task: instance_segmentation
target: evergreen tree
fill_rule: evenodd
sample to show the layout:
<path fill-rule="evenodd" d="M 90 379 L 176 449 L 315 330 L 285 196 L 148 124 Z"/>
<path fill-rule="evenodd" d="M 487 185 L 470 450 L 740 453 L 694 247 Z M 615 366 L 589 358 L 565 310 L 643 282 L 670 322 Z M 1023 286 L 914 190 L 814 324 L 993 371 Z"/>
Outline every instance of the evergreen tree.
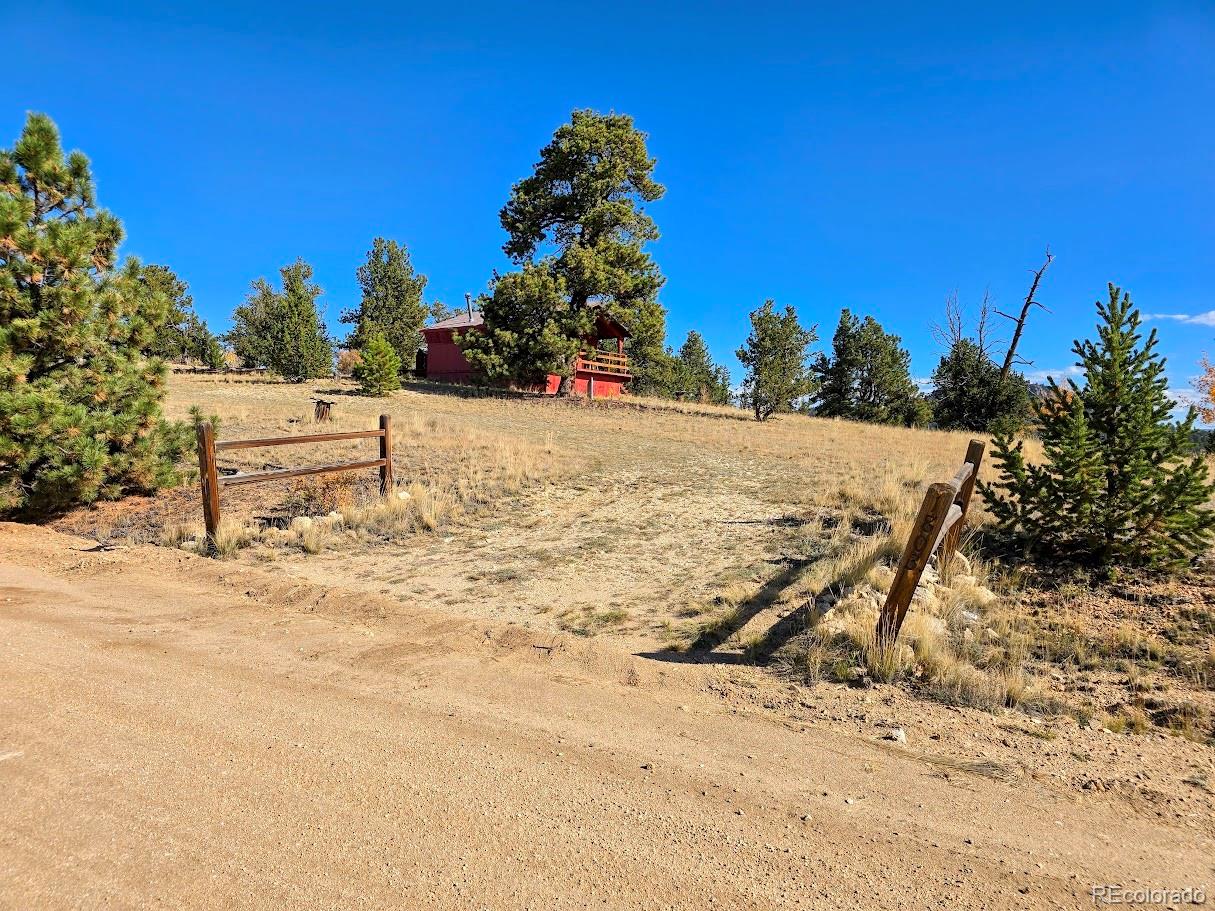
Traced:
<path fill-rule="evenodd" d="M 422 299 L 428 277 L 415 272 L 406 246 L 381 238 L 375 238 L 366 263 L 359 267 L 356 275 L 363 293 L 359 308 L 342 313 L 341 322 L 356 326 L 345 344 L 351 348 L 362 348 L 369 337 L 377 331 L 381 332 L 396 352 L 401 365 L 411 368 L 422 342 L 421 329 L 431 311 Z"/>
<path fill-rule="evenodd" d="M 583 346 L 582 338 L 593 330 L 594 322 L 590 312 L 573 313 L 563 280 L 547 269 L 525 263 L 523 270 L 494 277 L 490 295 L 480 297 L 479 306 L 485 325 L 495 328 L 456 334 L 456 339 L 470 362 L 488 379 L 524 386 L 542 382 L 549 373 L 572 369 L 573 360 Z"/>
<path fill-rule="evenodd" d="M 281 269 L 282 291 L 277 291 L 263 278 L 255 280 L 247 300 L 233 313 L 233 327 L 226 338 L 245 366 L 267 367 L 289 380 L 301 382 L 307 379 L 329 376 L 333 368 L 333 346 L 317 310 L 316 299 L 322 292 L 320 287 L 311 283 L 312 268 L 301 259 Z"/>
<path fill-rule="evenodd" d="M 277 295 L 270 283 L 263 278 L 258 278 L 252 283 L 252 287 L 243 304 L 237 307 L 232 316 L 232 327 L 226 335 L 225 340 L 240 361 L 243 367 L 269 367 L 273 359 L 273 343 L 278 306 Z"/>
<path fill-rule="evenodd" d="M 170 305 L 165 294 L 142 283 L 140 265 L 132 259 L 119 266 L 116 252 L 124 234 L 118 218 L 97 206 L 89 161 L 79 150 L 65 156 L 55 124 L 43 114 L 30 114 L 14 148 L 0 152 L 0 511 L 39 514 L 132 491 L 146 492 L 177 481 L 173 463 L 188 445 L 189 427 L 166 424 L 160 415 L 166 374 L 162 361 L 145 356 Z"/>
<path fill-rule="evenodd" d="M 1043 457 L 1039 462 L 1027 462 L 1020 443 L 1003 434 L 994 441 L 1000 481 L 980 489 L 997 523 L 997 534 L 1029 553 L 1057 561 L 1097 566 L 1107 570 L 1124 565 L 1165 567 L 1179 565 L 1206 549 L 1215 528 L 1215 512 L 1207 505 L 1215 493 L 1203 455 L 1194 451 L 1191 436 L 1196 415 L 1193 408 L 1179 424 L 1170 417 L 1177 404 L 1168 398 L 1164 359 L 1155 350 L 1157 341 L 1154 329 L 1144 341 L 1139 329 L 1141 320 L 1130 299 L 1111 283 L 1108 302 L 1098 302 L 1098 341 L 1076 341 L 1073 348 L 1083 372 L 1083 385 L 1050 383 L 1047 397 L 1040 410 Z"/>
<path fill-rule="evenodd" d="M 828 417 L 841 417 L 865 422 L 914 426 L 928 423 L 931 413 L 928 402 L 919 392 L 910 375 L 910 355 L 900 344 L 900 337 L 885 332 L 879 323 L 870 316 L 861 321 L 846 308 L 842 313 L 834 336 L 831 356 L 820 354 L 813 368 L 819 382 L 816 414 Z"/>
<path fill-rule="evenodd" d="M 774 301 L 768 299 L 763 306 L 750 314 L 751 332 L 744 345 L 735 353 L 747 369 L 741 396 L 744 407 L 752 408 L 757 420 L 763 421 L 773 414 L 793 411 L 801 399 L 814 393 L 817 383 L 807 365 L 808 349 L 817 339 L 815 328 L 805 329 L 799 323 L 794 308 L 788 305 L 782 313 L 776 313 Z"/>
<path fill-rule="evenodd" d="M 929 396 L 932 404 L 933 421 L 943 429 L 988 432 L 1014 433 L 1023 427 L 1030 417 L 1030 398 L 1028 384 L 1020 374 L 1012 373 L 1002 383 L 1000 378 L 1001 368 L 970 338 L 957 338 L 942 358 L 931 378 L 933 389 Z"/>
<path fill-rule="evenodd" d="M 217 338 L 209 330 L 205 321 L 200 318 L 194 310 L 192 297 L 188 291 L 188 286 L 166 265 L 147 265 L 142 270 L 141 279 L 153 294 L 162 294 L 170 301 L 165 321 L 160 325 L 147 352 L 172 363 L 197 362 L 216 369 L 223 367 L 223 354 Z"/>
<path fill-rule="evenodd" d="M 210 332 L 206 325 L 205 321 L 199 321 L 197 327 L 192 331 L 189 342 L 191 349 L 199 352 L 198 358 L 204 365 L 214 370 L 223 369 L 226 365 L 223 348 L 218 337 Z"/>
<path fill-rule="evenodd" d="M 666 391 L 671 397 L 713 404 L 726 404 L 729 399 L 729 374 L 726 368 L 713 362 L 702 336 L 694 330 L 689 332 L 677 358 L 672 358 L 669 383 Z"/>
<path fill-rule="evenodd" d="M 353 367 L 352 376 L 359 382 L 361 391 L 364 395 L 381 397 L 401 388 L 400 378 L 401 364 L 395 349 L 382 332 L 376 330 L 369 337 L 360 351 L 360 361 Z"/>
<path fill-rule="evenodd" d="M 503 249 L 522 271 L 494 278 L 490 297 L 483 301 L 484 331 L 464 333 L 460 342 L 469 361 L 487 377 L 535 383 L 551 372 L 563 376 L 562 392 L 570 389 L 573 361 L 594 323 L 587 310 L 601 305 L 631 330 L 627 346 L 638 392 L 650 388 L 651 374 L 662 357 L 666 314 L 656 298 L 664 280 L 643 245 L 658 238 L 658 230 L 642 206 L 661 197 L 665 189 L 651 178 L 655 162 L 647 152 L 644 136 L 627 116 L 582 110 L 573 112 L 570 122 L 558 128 L 530 176 L 517 183 L 499 218 L 510 237 Z"/>

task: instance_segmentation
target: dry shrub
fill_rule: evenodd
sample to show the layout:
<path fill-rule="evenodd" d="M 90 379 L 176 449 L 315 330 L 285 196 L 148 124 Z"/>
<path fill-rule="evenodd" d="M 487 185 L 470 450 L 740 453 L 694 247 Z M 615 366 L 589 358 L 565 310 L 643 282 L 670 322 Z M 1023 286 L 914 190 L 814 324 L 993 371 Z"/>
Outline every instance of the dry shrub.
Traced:
<path fill-rule="evenodd" d="M 326 515 L 332 512 L 339 512 L 355 503 L 358 497 L 360 479 L 348 473 L 298 478 L 291 480 L 283 507 L 289 517 Z"/>
<path fill-rule="evenodd" d="M 220 522 L 213 537 L 214 550 L 217 555 L 222 557 L 231 555 L 241 548 L 247 546 L 251 541 L 256 540 L 259 535 L 258 529 L 252 527 L 237 519 L 224 517 Z"/>
<path fill-rule="evenodd" d="M 460 504 L 450 491 L 415 482 L 395 491 L 387 497 L 365 506 L 351 506 L 341 511 L 342 522 L 347 528 L 365 531 L 381 537 L 394 538 L 417 532 L 434 532 L 459 513 Z"/>
<path fill-rule="evenodd" d="M 343 349 L 338 352 L 337 359 L 337 372 L 340 377 L 350 377 L 355 367 L 363 362 L 359 351 L 350 349 Z"/>
<path fill-rule="evenodd" d="M 194 545 L 203 538 L 205 531 L 202 525 L 196 522 L 183 522 L 179 521 L 170 523 L 162 528 L 159 540 L 160 546 L 171 547 L 181 547 L 185 545 Z"/>
<path fill-rule="evenodd" d="M 299 529 L 297 533 L 300 548 L 306 553 L 313 554 L 320 553 L 326 547 L 330 537 L 328 524 L 318 522 L 311 522 L 306 526 Z"/>

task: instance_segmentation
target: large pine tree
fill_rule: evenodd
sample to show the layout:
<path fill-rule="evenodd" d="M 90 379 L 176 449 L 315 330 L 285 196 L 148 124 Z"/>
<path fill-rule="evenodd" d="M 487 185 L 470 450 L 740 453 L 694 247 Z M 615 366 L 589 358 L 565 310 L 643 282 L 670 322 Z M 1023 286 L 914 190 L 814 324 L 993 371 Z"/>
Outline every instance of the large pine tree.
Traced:
<path fill-rule="evenodd" d="M 345 345 L 353 349 L 362 348 L 377 331 L 383 334 L 396 352 L 400 365 L 411 370 L 422 342 L 421 329 L 431 311 L 422 299 L 428 277 L 415 271 L 407 247 L 394 241 L 377 236 L 365 262 L 358 270 L 356 275 L 363 294 L 359 307 L 342 313 L 341 322 L 355 326 Z"/>
<path fill-rule="evenodd" d="M 130 491 L 148 491 L 176 480 L 173 462 L 181 453 L 182 429 L 164 424 L 160 408 L 166 387 L 164 363 L 145 355 L 169 309 L 166 295 L 142 282 L 138 262 L 117 263 L 117 250 L 124 234 L 118 218 L 97 206 L 89 161 L 79 150 L 65 156 L 55 124 L 45 115 L 31 113 L 14 148 L 0 152 L 0 511 L 41 513 Z"/>
<path fill-rule="evenodd" d="M 495 278 L 490 296 L 482 301 L 484 331 L 465 333 L 460 342 L 470 362 L 489 378 L 531 383 L 552 372 L 564 377 L 563 392 L 569 389 L 573 360 L 594 322 L 587 310 L 594 306 L 604 306 L 632 332 L 627 344 L 636 379 L 634 389 L 646 388 L 652 363 L 663 355 L 666 313 L 656 299 L 664 280 L 644 246 L 658 237 L 657 225 L 644 211 L 644 204 L 661 198 L 665 189 L 651 177 L 655 162 L 648 154 L 644 137 L 629 116 L 578 110 L 556 132 L 530 175 L 517 183 L 499 217 L 510 238 L 502 249 L 522 270 Z"/>
<path fill-rule="evenodd" d="M 673 388 L 668 392 L 677 398 L 715 404 L 728 404 L 730 395 L 730 376 L 725 367 L 714 363 L 701 333 L 691 330 L 688 334 L 673 364 L 672 373 Z"/>
<path fill-rule="evenodd" d="M 932 375 L 930 397 L 933 420 L 939 428 L 977 432 L 1015 432 L 1024 426 L 1030 417 L 1030 397 L 1028 385 L 1021 374 L 1012 372 L 1002 380 L 1000 368 L 976 342 L 968 338 L 957 338 L 951 345 Z"/>
<path fill-rule="evenodd" d="M 1000 435 L 995 443 L 999 481 L 981 490 L 997 523 L 997 532 L 1026 552 L 1059 561 L 1096 566 L 1108 570 L 1123 565 L 1168 567 L 1183 563 L 1207 547 L 1215 530 L 1215 513 L 1209 505 L 1215 489 L 1209 480 L 1205 457 L 1192 449 L 1191 434 L 1196 415 L 1192 408 L 1180 423 L 1171 417 L 1177 403 L 1168 397 L 1165 361 L 1156 351 L 1156 334 L 1153 329 L 1145 340 L 1139 330 L 1141 319 L 1129 297 L 1111 283 L 1107 302 L 1098 302 L 1098 339 L 1074 342 L 1084 380 L 1061 387 L 1052 380 L 1041 408 L 1042 460 L 1026 461 L 1021 443 Z"/>

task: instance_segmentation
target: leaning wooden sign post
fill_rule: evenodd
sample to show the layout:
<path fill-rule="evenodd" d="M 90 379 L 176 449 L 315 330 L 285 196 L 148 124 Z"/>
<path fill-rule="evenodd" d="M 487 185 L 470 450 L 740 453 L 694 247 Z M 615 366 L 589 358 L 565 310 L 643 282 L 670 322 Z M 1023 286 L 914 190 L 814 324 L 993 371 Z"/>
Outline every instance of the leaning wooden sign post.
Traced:
<path fill-rule="evenodd" d="M 357 470 L 379 467 L 381 495 L 388 495 L 394 484 L 392 461 L 390 415 L 380 415 L 378 430 L 314 434 L 289 437 L 216 441 L 211 422 L 201 422 L 197 429 L 199 466 L 204 518 L 208 540 L 213 541 L 220 522 L 220 506 L 219 493 L 221 488 L 309 475 Z M 215 452 L 222 451 L 357 439 L 379 438 L 379 455 L 377 459 L 298 468 L 278 469 L 218 477 Z"/>
<path fill-rule="evenodd" d="M 936 483 L 929 487 L 902 555 L 886 601 L 878 620 L 876 634 L 879 641 L 892 642 L 896 639 L 924 570 L 932 556 L 940 549 L 940 563 L 945 566 L 956 553 L 985 449 L 984 442 L 970 441 L 962 467 L 950 482 Z"/>

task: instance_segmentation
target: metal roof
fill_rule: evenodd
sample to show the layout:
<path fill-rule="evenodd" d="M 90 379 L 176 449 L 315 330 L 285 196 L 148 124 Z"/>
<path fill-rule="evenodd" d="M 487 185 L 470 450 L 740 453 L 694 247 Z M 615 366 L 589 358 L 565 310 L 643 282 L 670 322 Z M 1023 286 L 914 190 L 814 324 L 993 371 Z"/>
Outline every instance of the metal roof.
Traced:
<path fill-rule="evenodd" d="M 423 329 L 452 329 L 465 328 L 482 325 L 484 321 L 480 311 L 474 311 L 471 316 L 466 312 L 462 312 L 457 315 L 425 327 Z"/>
<path fill-rule="evenodd" d="M 466 311 L 462 311 L 456 315 L 428 326 L 423 327 L 424 330 L 431 329 L 460 329 L 483 325 L 484 321 L 480 311 L 473 311 L 471 317 Z M 631 331 L 611 314 L 604 305 L 593 301 L 588 304 L 588 309 L 595 314 L 595 319 L 618 329 L 625 338 L 631 337 Z"/>

